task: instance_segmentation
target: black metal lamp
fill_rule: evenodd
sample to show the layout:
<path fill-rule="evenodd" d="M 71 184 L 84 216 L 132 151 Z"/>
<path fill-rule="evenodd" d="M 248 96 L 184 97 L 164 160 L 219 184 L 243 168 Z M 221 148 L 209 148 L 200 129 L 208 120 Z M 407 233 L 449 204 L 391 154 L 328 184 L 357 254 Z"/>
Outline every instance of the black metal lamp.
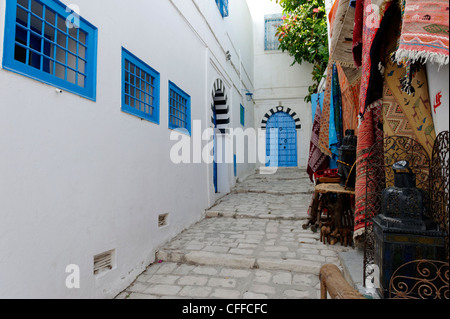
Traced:
<path fill-rule="evenodd" d="M 347 188 L 355 188 L 356 176 L 356 170 L 354 166 L 356 161 L 357 142 L 357 138 L 354 130 L 346 130 L 346 134 L 343 139 L 342 146 L 338 150 L 338 173 L 341 178 L 340 185 Z"/>
<path fill-rule="evenodd" d="M 437 224 L 427 217 L 428 213 L 428 195 L 424 190 L 416 188 L 416 178 L 407 161 L 401 161 L 393 164 L 394 176 L 394 187 L 385 188 L 382 195 L 382 213 L 373 218 L 373 229 L 375 236 L 375 261 L 380 271 L 380 296 L 386 296 L 392 274 L 404 263 L 419 259 L 444 260 L 446 255 L 445 250 L 445 233 L 439 231 Z"/>

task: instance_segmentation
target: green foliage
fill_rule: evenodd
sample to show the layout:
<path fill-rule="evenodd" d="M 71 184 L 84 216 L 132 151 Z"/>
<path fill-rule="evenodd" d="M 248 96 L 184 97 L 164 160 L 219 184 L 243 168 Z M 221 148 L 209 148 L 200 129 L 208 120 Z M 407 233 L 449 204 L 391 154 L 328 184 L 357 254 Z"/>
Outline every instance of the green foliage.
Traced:
<path fill-rule="evenodd" d="M 279 48 L 284 52 L 288 52 L 294 59 L 293 65 L 296 63 L 301 64 L 305 61 L 313 65 L 313 70 L 312 75 L 313 85 L 309 87 L 309 94 L 304 100 L 310 103 L 312 94 L 317 93 L 318 86 L 324 76 L 328 63 L 329 56 L 328 47 L 327 15 L 326 14 L 324 0 L 271 0 L 277 2 L 282 6 L 284 13 L 284 22 L 278 29 L 277 35 L 280 42 Z"/>

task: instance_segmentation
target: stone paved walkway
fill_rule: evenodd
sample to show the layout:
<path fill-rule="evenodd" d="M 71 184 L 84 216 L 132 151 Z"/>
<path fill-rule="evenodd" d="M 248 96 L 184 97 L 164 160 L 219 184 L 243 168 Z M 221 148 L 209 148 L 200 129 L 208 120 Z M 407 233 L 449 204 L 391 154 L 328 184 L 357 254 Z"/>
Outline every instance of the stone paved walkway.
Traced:
<path fill-rule="evenodd" d="M 276 174 L 270 175 L 256 173 L 237 185 L 234 190 L 206 212 L 206 218 L 183 232 L 159 250 L 156 257 L 159 262 L 149 266 L 129 287 L 116 297 L 133 299 L 142 298 L 154 299 L 191 298 L 260 299 L 314 299 L 320 296 L 319 272 L 322 265 L 330 262 L 340 266 L 337 252 L 351 249 L 339 245 L 331 246 L 322 244 L 319 240 L 319 234 L 301 228 L 307 217 L 307 211 L 312 195 L 313 187 L 305 172 L 299 169 L 279 169 Z"/>

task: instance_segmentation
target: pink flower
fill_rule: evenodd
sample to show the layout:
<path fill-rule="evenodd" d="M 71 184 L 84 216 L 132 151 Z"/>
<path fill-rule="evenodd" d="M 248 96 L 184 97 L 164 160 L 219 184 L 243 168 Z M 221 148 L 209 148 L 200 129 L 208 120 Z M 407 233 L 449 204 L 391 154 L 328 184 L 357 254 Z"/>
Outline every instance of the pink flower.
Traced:
<path fill-rule="evenodd" d="M 319 11 L 319 9 L 318 8 L 314 8 L 313 11 L 314 13 L 318 13 Z"/>

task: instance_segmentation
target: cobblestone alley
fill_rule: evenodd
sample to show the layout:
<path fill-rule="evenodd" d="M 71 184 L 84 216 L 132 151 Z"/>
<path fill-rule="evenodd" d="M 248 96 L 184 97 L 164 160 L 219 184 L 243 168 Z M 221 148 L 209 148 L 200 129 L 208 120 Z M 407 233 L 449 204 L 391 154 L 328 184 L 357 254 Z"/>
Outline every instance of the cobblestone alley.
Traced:
<path fill-rule="evenodd" d="M 150 265 L 127 289 L 116 297 L 120 299 L 126 298 L 133 299 L 141 298 L 156 299 L 188 298 L 263 299 L 316 299 L 320 297 L 319 271 L 322 265 L 332 263 L 340 266 L 337 252 L 350 250 L 338 244 L 333 246 L 325 245 L 319 241 L 319 234 L 302 228 L 307 218 L 307 211 L 313 192 L 313 186 L 304 170 L 296 169 L 279 169 L 276 174 L 269 175 L 258 173 L 237 184 L 233 191 L 222 199 L 206 212 L 206 218 L 183 232 L 159 250 L 157 256 L 158 263 Z"/>

